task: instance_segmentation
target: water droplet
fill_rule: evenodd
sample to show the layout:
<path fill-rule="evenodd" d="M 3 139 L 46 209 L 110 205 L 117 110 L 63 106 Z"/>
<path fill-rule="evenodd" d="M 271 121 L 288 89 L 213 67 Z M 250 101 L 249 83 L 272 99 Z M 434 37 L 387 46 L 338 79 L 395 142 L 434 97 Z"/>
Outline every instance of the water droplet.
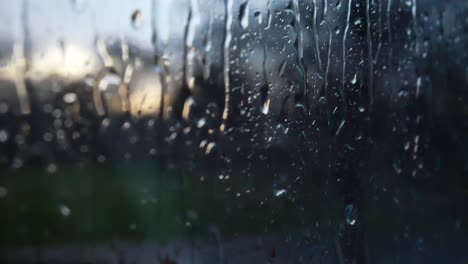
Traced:
<path fill-rule="evenodd" d="M 216 146 L 216 143 L 212 142 L 210 142 L 209 144 L 208 142 L 205 153 L 206 155 L 210 155 L 213 151 Z"/>
<path fill-rule="evenodd" d="M 192 96 L 188 97 L 184 103 L 183 107 L 182 116 L 184 119 L 188 121 L 190 119 L 191 115 L 191 114 L 196 106 L 195 100 L 191 97 Z"/>
<path fill-rule="evenodd" d="M 262 16 L 261 12 L 257 11 L 254 13 L 254 16 L 257 20 L 258 24 L 262 24 Z"/>
<path fill-rule="evenodd" d="M 270 103 L 270 99 L 268 96 L 264 102 L 261 109 L 261 112 L 266 115 L 267 113 L 268 115 Z"/>
<path fill-rule="evenodd" d="M 7 141 L 9 137 L 8 132 L 5 130 L 0 130 L 0 143 L 3 143 Z"/>
<path fill-rule="evenodd" d="M 74 103 L 77 99 L 77 95 L 74 93 L 66 93 L 63 97 L 64 102 L 68 104 L 70 104 Z"/>
<path fill-rule="evenodd" d="M 95 106 L 97 113 L 101 116 L 105 115 L 106 113 L 104 106 L 104 100 L 105 98 L 106 105 L 108 109 L 106 110 L 112 110 L 112 112 L 121 112 L 122 110 L 121 105 L 117 103 L 116 98 L 120 98 L 120 102 L 124 99 L 120 97 L 120 87 L 122 83 L 121 77 L 114 73 L 110 72 L 106 74 L 98 81 L 93 93 L 93 98 Z M 106 95 L 103 99 L 103 93 Z"/>
<path fill-rule="evenodd" d="M 239 15 L 239 19 L 242 29 L 246 29 L 248 27 L 249 23 L 249 12 L 248 1 L 246 1 L 240 5 Z"/>
<path fill-rule="evenodd" d="M 418 237 L 417 240 L 417 247 L 418 251 L 423 251 L 424 249 L 424 238 L 422 237 Z"/>
<path fill-rule="evenodd" d="M 108 118 L 104 118 L 101 123 L 102 127 L 105 128 L 109 127 L 109 126 L 111 122 L 112 121 Z"/>
<path fill-rule="evenodd" d="M 335 33 L 336 35 L 340 34 L 340 30 L 341 31 L 339 27 L 336 27 L 335 29 Z"/>
<path fill-rule="evenodd" d="M 354 84 L 352 85 L 356 84 L 357 80 L 357 72 L 351 80 L 351 84 Z"/>
<path fill-rule="evenodd" d="M 132 25 L 135 29 L 139 29 L 142 26 L 143 22 L 143 16 L 142 12 L 138 9 L 137 9 L 132 13 L 131 18 Z"/>
<path fill-rule="evenodd" d="M 404 146 L 404 149 L 405 151 L 409 150 L 410 146 L 410 142 L 408 141 L 407 141 Z"/>
<path fill-rule="evenodd" d="M 121 77 L 114 73 L 108 73 L 102 78 L 100 80 L 98 84 L 99 90 L 103 92 L 107 91 L 108 90 L 113 86 L 117 86 L 118 87 L 121 83 Z"/>
<path fill-rule="evenodd" d="M 71 209 L 67 206 L 63 204 L 59 206 L 59 212 L 65 217 L 67 217 L 71 215 Z"/>
<path fill-rule="evenodd" d="M 8 189 L 6 187 L 0 186 L 0 199 L 3 198 L 5 198 L 8 194 Z"/>
<path fill-rule="evenodd" d="M 131 123 L 127 121 L 122 125 L 122 130 L 127 130 L 131 128 Z"/>
<path fill-rule="evenodd" d="M 22 167 L 23 166 L 23 162 L 22 159 L 18 158 L 15 158 L 12 163 L 12 167 L 16 169 L 18 169 Z"/>
<path fill-rule="evenodd" d="M 402 173 L 402 169 L 399 161 L 395 161 L 393 164 L 393 167 L 395 171 L 397 174 L 401 174 Z"/>
<path fill-rule="evenodd" d="M 318 101 L 320 103 L 318 104 L 325 105 L 327 101 L 326 98 L 327 97 L 321 96 Z"/>
<path fill-rule="evenodd" d="M 340 9 L 341 7 L 341 1 L 337 1 L 336 6 L 337 9 Z"/>
<path fill-rule="evenodd" d="M 47 172 L 53 174 L 51 173 L 55 173 L 57 170 L 57 165 L 53 163 L 52 163 L 48 165 L 47 168 Z"/>
<path fill-rule="evenodd" d="M 104 155 L 100 155 L 97 157 L 97 161 L 100 163 L 104 163 L 106 161 L 106 157 Z"/>
<path fill-rule="evenodd" d="M 347 224 L 350 225 L 354 225 L 356 222 L 355 214 L 355 210 L 352 204 L 348 204 L 345 208 L 345 219 Z"/>
<path fill-rule="evenodd" d="M 277 197 L 284 195 L 286 192 L 286 190 L 284 189 L 278 189 L 280 190 L 275 190 L 274 195 Z"/>
<path fill-rule="evenodd" d="M 345 125 L 346 124 L 346 120 L 342 120 L 335 134 L 338 136 Z"/>
<path fill-rule="evenodd" d="M 9 106 L 7 102 L 3 101 L 1 101 L 0 104 L 0 114 L 4 114 L 8 113 L 9 109 Z"/>
<path fill-rule="evenodd" d="M 269 110 L 270 102 L 269 91 L 268 91 L 269 89 L 267 84 L 266 84 L 261 87 L 260 88 L 260 109 L 263 114 L 268 114 Z"/>

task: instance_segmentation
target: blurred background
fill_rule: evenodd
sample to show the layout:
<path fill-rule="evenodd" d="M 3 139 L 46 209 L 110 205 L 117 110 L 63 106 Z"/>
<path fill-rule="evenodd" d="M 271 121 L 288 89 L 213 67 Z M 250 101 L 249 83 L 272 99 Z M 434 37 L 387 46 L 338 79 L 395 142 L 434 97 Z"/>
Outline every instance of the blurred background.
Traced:
<path fill-rule="evenodd" d="M 170 0 L 42 0 L 3 0 L 0 17 L 0 263 L 355 263 L 468 263 L 467 216 L 468 172 L 468 2 L 461 0 Z"/>

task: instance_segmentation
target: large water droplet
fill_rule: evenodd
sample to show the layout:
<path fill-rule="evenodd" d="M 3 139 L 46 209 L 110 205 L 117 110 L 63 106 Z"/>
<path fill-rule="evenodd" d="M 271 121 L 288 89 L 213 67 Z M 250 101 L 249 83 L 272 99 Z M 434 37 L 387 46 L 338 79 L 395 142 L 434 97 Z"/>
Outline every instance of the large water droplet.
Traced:
<path fill-rule="evenodd" d="M 119 75 L 112 73 L 108 73 L 101 78 L 98 84 L 99 90 L 103 92 L 108 91 L 106 90 L 111 90 L 110 87 L 118 87 L 121 83 L 121 79 Z"/>
<path fill-rule="evenodd" d="M 248 27 L 249 23 L 249 12 L 248 1 L 246 1 L 240 5 L 239 15 L 239 19 L 242 29 L 246 29 Z"/>
<path fill-rule="evenodd" d="M 120 96 L 119 92 L 122 81 L 121 77 L 119 75 L 110 72 L 105 74 L 97 83 L 95 87 L 93 97 L 96 110 L 98 114 L 102 116 L 106 113 L 103 100 L 106 99 L 106 105 L 109 111 L 111 107 L 113 110 L 118 110 L 119 113 L 122 110 L 121 105 L 117 105 L 116 98 L 123 100 Z M 103 93 L 106 95 L 104 99 L 103 97 Z M 115 108 L 119 108 L 121 109 L 114 109 Z"/>
<path fill-rule="evenodd" d="M 258 11 L 254 13 L 254 16 L 257 20 L 258 24 L 262 24 L 262 16 L 261 12 Z"/>
<path fill-rule="evenodd" d="M 268 87 L 267 83 L 260 88 L 260 109 L 263 114 L 268 114 L 270 106 L 270 99 L 269 94 Z"/>

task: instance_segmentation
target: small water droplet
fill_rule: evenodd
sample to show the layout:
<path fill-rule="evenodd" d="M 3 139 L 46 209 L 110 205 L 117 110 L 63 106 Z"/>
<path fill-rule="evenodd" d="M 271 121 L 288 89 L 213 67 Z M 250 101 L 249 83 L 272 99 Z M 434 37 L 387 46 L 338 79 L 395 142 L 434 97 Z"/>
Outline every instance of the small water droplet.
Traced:
<path fill-rule="evenodd" d="M 345 219 L 347 224 L 350 225 L 355 225 L 356 221 L 355 214 L 355 210 L 352 204 L 348 204 L 345 208 Z"/>
<path fill-rule="evenodd" d="M 340 9 L 341 7 L 341 1 L 337 1 L 336 5 L 336 9 Z"/>
<path fill-rule="evenodd" d="M 261 109 L 261 112 L 266 115 L 267 113 L 268 115 L 270 103 L 270 98 L 268 97 L 264 102 Z"/>
<path fill-rule="evenodd" d="M 122 130 L 127 130 L 131 128 L 131 123 L 127 121 L 122 125 Z"/>
<path fill-rule="evenodd" d="M 418 237 L 417 240 L 417 247 L 418 251 L 423 251 L 424 249 L 424 238 L 422 237 Z"/>
<path fill-rule="evenodd" d="M 105 128 L 109 127 L 109 126 L 111 122 L 112 121 L 108 118 L 104 118 L 101 123 L 103 128 Z"/>
<path fill-rule="evenodd" d="M 0 186 L 0 199 L 3 198 L 5 198 L 8 194 L 8 189 L 6 187 Z"/>
<path fill-rule="evenodd" d="M 410 147 L 410 143 L 411 142 L 407 141 L 404 146 L 404 150 L 407 151 L 408 151 Z"/>
<path fill-rule="evenodd" d="M 205 118 L 200 118 L 197 122 L 197 128 L 201 128 L 205 126 L 207 123 Z"/>
<path fill-rule="evenodd" d="M 284 195 L 286 192 L 286 190 L 284 189 L 278 189 L 280 190 L 275 190 L 274 195 L 277 197 Z"/>
<path fill-rule="evenodd" d="M 3 101 L 1 101 L 0 104 L 0 114 L 4 114 L 8 113 L 9 109 L 9 106 L 7 102 Z"/>
<path fill-rule="evenodd" d="M 339 135 L 341 131 L 345 125 L 346 124 L 346 120 L 342 120 L 338 128 L 339 129 L 337 129 L 335 134 L 338 135 Z"/>
<path fill-rule="evenodd" d="M 206 155 L 210 155 L 213 151 L 216 146 L 216 143 L 212 142 L 210 142 L 209 144 L 208 142 L 205 153 Z"/>
<path fill-rule="evenodd" d="M 320 103 L 318 104 L 325 105 L 327 101 L 326 98 L 327 97 L 321 96 L 318 101 Z"/>
<path fill-rule="evenodd" d="M 8 133 L 7 131 L 2 129 L 1 131 L 0 129 L 0 143 L 3 143 L 7 141 L 9 137 Z"/>
<path fill-rule="evenodd" d="M 56 164 L 52 163 L 48 165 L 47 168 L 47 172 L 53 174 L 51 173 L 55 173 L 57 171 L 57 167 Z"/>
<path fill-rule="evenodd" d="M 64 102 L 68 104 L 70 104 L 74 103 L 77 99 L 77 95 L 74 93 L 66 93 L 63 97 Z"/>
<path fill-rule="evenodd" d="M 22 167 L 23 165 L 23 160 L 19 158 L 15 158 L 12 163 L 12 167 L 16 169 L 18 169 Z"/>
<path fill-rule="evenodd" d="M 336 35 L 340 34 L 340 30 L 341 31 L 339 27 L 336 27 L 335 29 L 335 33 Z"/>
<path fill-rule="evenodd" d="M 143 22 L 143 16 L 142 12 L 138 9 L 134 10 L 131 16 L 131 18 L 132 26 L 136 29 L 138 29 L 142 26 Z"/>
<path fill-rule="evenodd" d="M 260 88 L 260 109 L 263 114 L 268 114 L 270 105 L 269 89 L 268 84 L 266 84 L 261 87 Z"/>
<path fill-rule="evenodd" d="M 59 206 L 59 212 L 65 217 L 67 217 L 71 215 L 71 209 L 67 206 L 63 204 Z"/>
<path fill-rule="evenodd" d="M 106 157 L 104 155 L 100 155 L 97 157 L 97 161 L 100 163 L 104 163 L 106 161 Z"/>
<path fill-rule="evenodd" d="M 357 80 L 357 73 L 356 73 L 351 80 L 351 84 L 354 84 L 352 85 L 356 84 Z"/>

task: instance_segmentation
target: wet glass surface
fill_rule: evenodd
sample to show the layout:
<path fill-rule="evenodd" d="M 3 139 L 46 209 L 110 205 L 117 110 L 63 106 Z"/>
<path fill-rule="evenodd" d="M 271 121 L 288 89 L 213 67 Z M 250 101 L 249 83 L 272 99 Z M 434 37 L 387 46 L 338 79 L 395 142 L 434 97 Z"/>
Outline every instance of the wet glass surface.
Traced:
<path fill-rule="evenodd" d="M 68 0 L 4 0 L 0 9 L 0 263 L 416 263 L 467 263 L 468 127 L 468 2 L 463 0 L 440 1 L 436 0 L 139 0 Z"/>

